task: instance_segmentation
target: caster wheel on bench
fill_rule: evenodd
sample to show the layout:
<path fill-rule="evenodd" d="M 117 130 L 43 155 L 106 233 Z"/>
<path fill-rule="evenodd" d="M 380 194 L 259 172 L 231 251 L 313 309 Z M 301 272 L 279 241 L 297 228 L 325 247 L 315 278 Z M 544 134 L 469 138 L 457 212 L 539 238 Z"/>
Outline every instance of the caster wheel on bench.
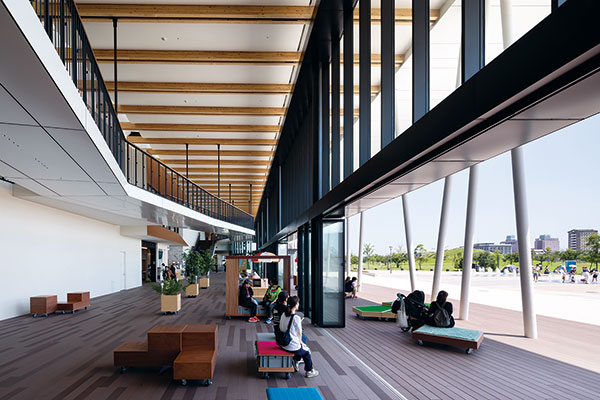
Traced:
<path fill-rule="evenodd" d="M 290 372 L 286 372 L 284 375 L 284 379 L 286 379 L 286 380 L 291 378 L 291 374 Z"/>
<path fill-rule="evenodd" d="M 209 379 L 205 379 L 207 380 L 202 380 L 202 386 L 206 386 L 207 387 L 211 385 L 212 383 L 213 382 Z"/>
<path fill-rule="evenodd" d="M 181 381 L 181 385 L 184 386 L 188 385 L 187 384 L 187 380 L 183 379 Z"/>
<path fill-rule="evenodd" d="M 126 367 L 122 366 L 119 368 L 119 372 L 122 374 L 126 371 Z"/>
<path fill-rule="evenodd" d="M 474 349 L 469 348 L 467 349 L 465 350 L 467 351 L 465 351 L 467 355 L 468 355 L 472 354 L 473 350 Z"/>
<path fill-rule="evenodd" d="M 33 314 L 32 317 L 35 318 L 37 317 L 37 314 Z"/>
<path fill-rule="evenodd" d="M 264 372 L 263 371 L 262 376 L 264 379 L 269 379 L 269 377 L 270 377 L 268 372 Z"/>
<path fill-rule="evenodd" d="M 227 320 L 231 320 L 231 316 L 227 316 L 226 318 Z"/>
<path fill-rule="evenodd" d="M 417 342 L 416 342 L 419 346 L 423 346 L 424 344 L 422 340 L 417 340 Z"/>

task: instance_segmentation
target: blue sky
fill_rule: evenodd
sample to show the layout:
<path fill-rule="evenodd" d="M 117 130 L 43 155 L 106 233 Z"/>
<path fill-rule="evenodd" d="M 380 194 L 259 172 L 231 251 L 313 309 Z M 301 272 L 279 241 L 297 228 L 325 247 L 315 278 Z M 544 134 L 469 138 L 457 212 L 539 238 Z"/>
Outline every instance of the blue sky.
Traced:
<path fill-rule="evenodd" d="M 574 228 L 591 228 L 600 230 L 600 114 L 528 144 L 524 147 L 531 240 L 544 233 L 560 239 L 561 250 L 567 247 L 567 231 Z M 482 163 L 480 168 L 476 218 L 475 242 L 501 242 L 508 234 L 516 234 L 515 216 L 510 156 L 508 152 Z M 443 179 L 408 194 L 414 245 L 422 243 L 428 251 L 436 248 L 443 186 Z M 397 198 L 365 212 L 364 242 L 373 244 L 377 254 L 389 254 L 389 246 L 406 248 L 401 199 Z M 452 188 L 446 249 L 462 246 L 464 241 L 466 202 L 468 183 L 468 169 L 455 174 Z M 357 255 L 359 219 L 357 215 L 350 219 L 351 251 Z"/>

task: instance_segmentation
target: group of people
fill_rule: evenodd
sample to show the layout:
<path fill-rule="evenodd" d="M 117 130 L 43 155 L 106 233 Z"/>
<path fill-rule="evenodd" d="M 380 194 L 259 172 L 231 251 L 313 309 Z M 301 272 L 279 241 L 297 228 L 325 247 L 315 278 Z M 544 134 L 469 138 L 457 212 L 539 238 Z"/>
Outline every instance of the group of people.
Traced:
<path fill-rule="evenodd" d="M 172 262 L 170 266 L 168 268 L 163 262 L 162 265 L 162 276 L 163 280 L 173 279 L 177 279 L 177 272 L 180 268 L 180 266 L 178 262 Z"/>
<path fill-rule="evenodd" d="M 249 309 L 251 314 L 248 322 L 258 322 L 257 312 L 259 304 L 263 306 L 267 312 L 267 318 L 264 323 L 272 324 L 277 340 L 277 344 L 283 349 L 294 354 L 293 359 L 294 370 L 298 372 L 300 362 L 304 363 L 305 376 L 308 378 L 314 377 L 320 374 L 313 366 L 310 349 L 307 345 L 307 340 L 302 329 L 302 322 L 303 318 L 297 314 L 299 306 L 299 298 L 296 296 L 289 296 L 288 292 L 283 290 L 279 287 L 277 279 L 271 278 L 269 281 L 269 286 L 261 302 L 254 299 L 251 281 L 248 279 L 243 280 L 242 284 L 239 289 L 239 304 Z"/>
<path fill-rule="evenodd" d="M 345 298 L 349 298 L 356 299 L 358 298 L 357 295 L 358 284 L 357 277 L 352 277 L 352 279 L 349 275 L 345 280 L 344 285 Z"/>

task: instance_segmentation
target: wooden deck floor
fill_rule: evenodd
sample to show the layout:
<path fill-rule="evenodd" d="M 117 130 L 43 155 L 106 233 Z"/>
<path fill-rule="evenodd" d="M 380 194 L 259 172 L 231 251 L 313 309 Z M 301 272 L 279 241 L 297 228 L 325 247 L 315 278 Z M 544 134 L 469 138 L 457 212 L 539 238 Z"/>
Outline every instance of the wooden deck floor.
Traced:
<path fill-rule="evenodd" d="M 351 306 L 358 305 L 376 304 L 361 297 L 367 297 L 378 301 L 394 299 L 396 290 L 366 285 L 360 299 L 346 301 L 346 329 L 328 330 L 332 335 L 349 348 L 368 365 L 408 399 L 600 399 L 600 375 L 596 369 L 598 364 L 600 328 L 593 326 L 539 316 L 540 339 L 536 340 L 522 338 L 520 313 L 487 306 L 471 305 L 471 321 L 457 321 L 457 326 L 482 330 L 487 334 L 482 347 L 467 356 L 463 350 L 437 345 L 417 346 L 409 333 L 403 333 L 391 322 L 372 320 L 360 320 L 351 311 Z M 567 358 L 573 362 L 562 361 L 558 358 Z"/>
<path fill-rule="evenodd" d="M 372 376 L 361 371 L 360 365 L 319 329 L 308 326 L 306 331 L 313 354 L 315 366 L 321 373 L 319 377 L 308 379 L 296 372 L 289 381 L 273 375 L 268 381 L 257 376 L 254 352 L 255 333 L 272 331 L 265 323 L 250 324 L 244 320 L 224 320 L 225 304 L 224 273 L 211 276 L 211 289 L 201 291 L 199 298 L 182 299 L 183 307 L 179 315 L 160 315 L 160 297 L 146 286 L 94 299 L 90 310 L 67 315 L 53 315 L 47 318 L 24 316 L 0 322 L 0 400 L 19 399 L 77 400 L 84 399 L 186 399 L 266 399 L 265 388 L 270 387 L 287 387 L 312 386 L 318 388 L 327 400 L 394 398 L 392 393 Z M 186 388 L 171 380 L 171 369 L 159 374 L 158 369 L 131 369 L 120 375 L 112 365 L 112 350 L 125 341 L 145 340 L 145 333 L 155 325 L 171 323 L 215 323 L 219 325 L 219 352 L 213 386 L 203 387 L 191 382 Z"/>

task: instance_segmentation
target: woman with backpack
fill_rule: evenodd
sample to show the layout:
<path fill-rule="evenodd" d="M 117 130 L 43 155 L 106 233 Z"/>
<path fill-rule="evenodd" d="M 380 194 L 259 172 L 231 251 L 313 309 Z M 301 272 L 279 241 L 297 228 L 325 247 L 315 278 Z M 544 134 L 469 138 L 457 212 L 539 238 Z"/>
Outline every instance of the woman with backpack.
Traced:
<path fill-rule="evenodd" d="M 302 342 L 302 318 L 296 314 L 299 304 L 299 298 L 296 296 L 292 296 L 287 299 L 287 310 L 280 318 L 279 325 L 279 329 L 275 331 L 276 335 L 277 344 L 285 350 L 294 353 L 293 362 L 295 371 L 298 371 L 300 360 L 304 360 L 304 368 L 306 373 L 306 377 L 310 378 L 318 376 L 319 372 L 313 368 L 311 353 L 307 345 Z"/>
<path fill-rule="evenodd" d="M 451 302 L 447 301 L 448 293 L 442 290 L 438 294 L 436 300 L 431 303 L 429 308 L 429 312 L 426 320 L 426 324 L 428 325 L 440 327 L 454 327 L 455 323 L 454 319 L 452 316 L 453 311 L 453 307 Z"/>

